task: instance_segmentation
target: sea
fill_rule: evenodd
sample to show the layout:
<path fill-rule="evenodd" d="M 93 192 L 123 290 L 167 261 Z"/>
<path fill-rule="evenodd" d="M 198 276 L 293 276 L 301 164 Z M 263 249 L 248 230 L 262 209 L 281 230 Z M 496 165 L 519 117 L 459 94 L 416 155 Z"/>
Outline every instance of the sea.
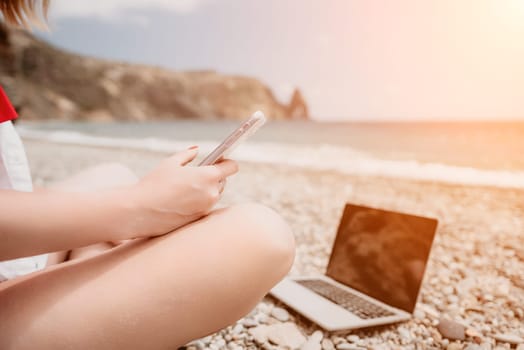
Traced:
<path fill-rule="evenodd" d="M 230 157 L 243 161 L 283 164 L 312 169 L 332 170 L 348 174 L 393 177 L 471 185 L 492 186 L 508 188 L 524 188 L 524 122 L 354 122 L 270 121 L 251 138 L 236 149 Z M 239 124 L 232 121 L 207 121 L 179 120 L 166 122 L 109 122 L 105 123 L 52 121 L 48 122 L 21 122 L 16 126 L 23 138 L 52 141 L 58 143 L 134 149 L 170 153 L 198 144 L 202 153 L 209 152 Z"/>

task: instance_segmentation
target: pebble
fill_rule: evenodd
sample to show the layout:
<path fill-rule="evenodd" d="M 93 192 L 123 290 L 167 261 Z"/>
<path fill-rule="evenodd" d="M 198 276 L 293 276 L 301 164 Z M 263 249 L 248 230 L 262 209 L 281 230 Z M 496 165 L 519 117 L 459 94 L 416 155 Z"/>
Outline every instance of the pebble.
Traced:
<path fill-rule="evenodd" d="M 465 340 L 465 329 L 464 325 L 446 318 L 440 318 L 437 328 L 443 337 L 454 340 Z"/>
<path fill-rule="evenodd" d="M 500 342 L 507 343 L 515 345 L 519 344 L 524 343 L 524 339 L 516 335 L 512 334 L 502 334 L 498 333 L 493 335 L 493 338 Z"/>
<path fill-rule="evenodd" d="M 370 349 L 373 350 L 391 350 L 392 348 L 391 343 L 387 343 L 385 344 L 381 344 L 372 346 Z M 397 347 L 396 350 L 400 349 L 401 348 Z"/>
<path fill-rule="evenodd" d="M 487 342 L 484 342 L 480 344 L 480 349 L 483 350 L 490 350 L 492 349 L 492 345 L 491 344 Z"/>
<path fill-rule="evenodd" d="M 320 350 L 322 349 L 321 345 L 320 340 L 317 339 L 313 337 L 310 337 L 300 348 L 300 350 Z"/>
<path fill-rule="evenodd" d="M 442 288 L 442 292 L 447 295 L 450 295 L 454 293 L 454 289 L 453 286 L 449 285 L 446 286 Z"/>
<path fill-rule="evenodd" d="M 199 350 L 204 349 L 206 348 L 205 344 L 201 341 L 197 340 L 189 344 L 188 349 L 189 350 L 191 348 Z"/>
<path fill-rule="evenodd" d="M 455 343 L 450 343 L 446 348 L 446 350 L 462 350 L 463 348 L 462 344 L 457 343 L 453 342 Z"/>
<path fill-rule="evenodd" d="M 504 283 L 500 284 L 495 288 L 494 295 L 500 297 L 504 297 L 508 295 L 510 289 L 510 285 L 509 282 Z"/>
<path fill-rule="evenodd" d="M 243 325 L 239 323 L 235 325 L 232 330 L 233 334 L 240 334 L 244 329 Z"/>
<path fill-rule="evenodd" d="M 346 342 L 345 338 L 339 336 L 335 336 L 331 338 L 335 345 L 341 344 L 342 343 L 346 343 Z"/>
<path fill-rule="evenodd" d="M 345 343 L 341 343 L 336 346 L 336 349 L 339 350 L 365 350 L 365 348 L 360 347 L 354 344 Z"/>
<path fill-rule="evenodd" d="M 476 344 L 471 343 L 467 345 L 464 350 L 481 350 L 481 347 L 480 346 Z"/>
<path fill-rule="evenodd" d="M 250 318 L 246 318 L 241 321 L 241 322 L 244 327 L 249 328 L 258 326 L 260 324 L 257 321 Z"/>
<path fill-rule="evenodd" d="M 441 334 L 435 329 L 434 328 L 430 328 L 429 331 L 431 336 L 435 341 L 439 342 L 443 339 Z"/>
<path fill-rule="evenodd" d="M 201 339 L 201 340 L 204 344 L 208 344 L 211 343 L 212 339 L 213 341 L 213 335 L 208 335 L 210 336 L 207 336 Z"/>
<path fill-rule="evenodd" d="M 288 321 L 290 316 L 288 311 L 284 309 L 279 307 L 274 307 L 271 312 L 271 316 L 282 322 L 284 322 Z"/>
<path fill-rule="evenodd" d="M 243 349 L 240 345 L 232 343 L 228 344 L 228 346 L 229 350 L 241 350 Z"/>
<path fill-rule="evenodd" d="M 311 334 L 310 339 L 313 339 L 318 342 L 321 342 L 324 336 L 323 332 L 319 330 L 315 331 Z"/>
<path fill-rule="evenodd" d="M 232 337 L 233 340 L 235 341 L 239 341 L 245 339 L 247 337 L 247 333 L 241 333 L 239 334 L 234 334 Z"/>
<path fill-rule="evenodd" d="M 398 332 L 400 336 L 403 340 L 407 342 L 411 341 L 412 337 L 410 331 L 407 329 L 403 327 L 399 327 L 398 330 Z"/>
<path fill-rule="evenodd" d="M 259 337 L 262 338 L 262 336 L 266 337 L 270 342 L 276 345 L 283 347 L 287 347 L 293 349 L 300 348 L 306 341 L 306 339 L 302 333 L 301 333 L 296 324 L 289 322 L 267 326 L 260 331 Z"/>
<path fill-rule="evenodd" d="M 274 346 L 273 346 L 267 342 L 264 343 L 260 345 L 262 346 L 260 348 L 264 350 L 275 350 Z"/>
<path fill-rule="evenodd" d="M 471 338 L 478 344 L 480 344 L 482 341 L 482 334 L 475 329 L 473 328 L 467 328 L 465 333 L 466 335 L 467 336 Z"/>
<path fill-rule="evenodd" d="M 268 330 L 266 329 L 270 326 L 264 325 L 260 325 L 256 327 L 254 327 L 249 329 L 249 334 L 252 335 L 255 341 L 260 344 L 265 343 L 268 339 L 268 335 L 267 337 Z"/>
<path fill-rule="evenodd" d="M 256 308 L 260 311 L 267 314 L 268 313 L 270 312 L 273 307 L 273 305 L 265 302 L 260 302 L 257 306 Z"/>
<path fill-rule="evenodd" d="M 466 329 L 465 334 L 470 337 L 479 337 L 482 335 L 475 329 L 470 327 Z"/>
<path fill-rule="evenodd" d="M 224 348 L 226 344 L 226 341 L 224 339 L 220 338 L 219 339 L 218 338 L 214 344 L 217 345 L 218 348 Z"/>
<path fill-rule="evenodd" d="M 426 313 L 422 310 L 420 309 L 416 309 L 413 315 L 416 319 L 420 320 L 424 320 L 426 317 Z"/>
<path fill-rule="evenodd" d="M 335 347 L 332 341 L 328 338 L 324 338 L 321 343 L 322 349 L 325 350 L 335 350 Z"/>
<path fill-rule="evenodd" d="M 432 318 L 437 319 L 441 318 L 440 317 L 440 313 L 432 307 L 428 305 L 424 304 L 420 303 L 422 304 L 419 304 L 419 308 L 429 316 Z"/>
<path fill-rule="evenodd" d="M 255 320 L 257 323 L 258 324 L 267 324 L 269 319 L 268 315 L 262 313 L 258 313 L 260 314 L 255 315 Z"/>
<path fill-rule="evenodd" d="M 486 294 L 482 296 L 482 299 L 485 301 L 489 302 L 494 301 L 494 296 L 490 294 Z"/>
<path fill-rule="evenodd" d="M 358 343 L 360 341 L 360 337 L 357 335 L 351 334 L 353 335 L 348 335 L 346 338 L 349 342 L 354 343 Z"/>
<path fill-rule="evenodd" d="M 486 324 L 482 326 L 481 327 L 482 332 L 487 333 L 491 333 L 492 329 L 489 325 Z"/>

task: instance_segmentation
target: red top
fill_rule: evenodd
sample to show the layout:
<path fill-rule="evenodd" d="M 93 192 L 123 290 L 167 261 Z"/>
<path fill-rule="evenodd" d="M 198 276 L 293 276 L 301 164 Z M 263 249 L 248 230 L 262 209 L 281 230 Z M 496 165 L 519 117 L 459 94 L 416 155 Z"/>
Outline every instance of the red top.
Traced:
<path fill-rule="evenodd" d="M 0 123 L 11 120 L 17 118 L 17 114 L 14 108 L 11 104 L 7 96 L 3 90 L 1 86 L 0 88 Z"/>

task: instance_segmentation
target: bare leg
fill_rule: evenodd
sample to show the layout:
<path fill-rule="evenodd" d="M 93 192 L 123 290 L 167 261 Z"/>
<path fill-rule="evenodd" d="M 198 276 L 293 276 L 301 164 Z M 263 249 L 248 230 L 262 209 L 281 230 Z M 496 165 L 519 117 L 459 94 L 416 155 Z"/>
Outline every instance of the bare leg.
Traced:
<path fill-rule="evenodd" d="M 35 274 L 0 283 L 0 349 L 33 349 L 36 343 L 42 349 L 165 349 L 183 345 L 189 341 L 212 333 L 232 323 L 250 311 L 266 292 L 286 274 L 292 263 L 294 255 L 294 241 L 288 225 L 274 212 L 262 206 L 250 204 L 218 210 L 198 221 L 159 238 L 132 241 L 91 258 L 75 260 L 54 266 Z"/>
<path fill-rule="evenodd" d="M 136 183 L 138 179 L 134 173 L 124 166 L 117 163 L 108 163 L 89 168 L 64 180 L 50 186 L 51 189 L 75 192 L 93 191 L 107 188 L 127 185 Z M 51 266 L 69 260 L 93 256 L 114 247 L 116 245 L 109 242 L 103 242 L 93 245 L 68 251 L 56 252 L 50 254 L 47 262 L 47 266 Z"/>

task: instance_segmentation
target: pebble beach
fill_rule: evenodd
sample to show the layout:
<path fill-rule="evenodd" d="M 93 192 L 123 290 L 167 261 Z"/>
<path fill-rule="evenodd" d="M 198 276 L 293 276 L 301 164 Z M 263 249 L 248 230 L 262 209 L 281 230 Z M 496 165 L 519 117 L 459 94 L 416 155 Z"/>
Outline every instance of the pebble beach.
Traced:
<path fill-rule="evenodd" d="M 520 189 L 471 186 L 383 177 L 360 176 L 282 165 L 241 162 L 239 173 L 229 180 L 221 202 L 225 205 L 255 201 L 276 209 L 293 228 L 297 245 L 296 258 L 290 275 L 307 275 L 322 274 L 325 270 L 343 207 L 347 202 L 438 218 L 440 222 L 417 306 L 412 319 L 408 322 L 382 327 L 334 334 L 326 332 L 270 296 L 266 296 L 247 316 L 220 332 L 187 344 L 186 349 L 301 349 L 305 350 L 360 349 L 430 349 L 470 350 L 509 349 L 524 350 L 524 190 Z M 24 140 L 35 185 L 45 186 L 90 166 L 105 162 L 121 162 L 142 176 L 164 157 L 166 153 L 114 148 L 65 145 L 44 141 Z"/>

